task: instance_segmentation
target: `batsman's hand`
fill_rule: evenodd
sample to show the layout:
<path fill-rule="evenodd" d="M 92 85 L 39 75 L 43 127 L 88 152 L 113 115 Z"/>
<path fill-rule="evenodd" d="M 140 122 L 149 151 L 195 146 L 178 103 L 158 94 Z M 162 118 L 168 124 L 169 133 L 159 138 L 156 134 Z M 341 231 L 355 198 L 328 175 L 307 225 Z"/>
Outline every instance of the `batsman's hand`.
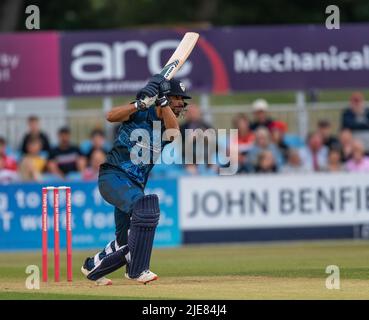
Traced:
<path fill-rule="evenodd" d="M 155 74 L 149 81 L 146 86 L 139 91 L 136 96 L 137 104 L 137 105 L 139 109 L 144 109 L 155 103 L 159 93 L 159 87 L 162 82 L 166 80 L 165 79 L 162 75 L 159 74 Z"/>
<path fill-rule="evenodd" d="M 167 80 L 165 80 L 161 82 L 159 86 L 159 90 L 158 97 L 156 101 L 156 104 L 162 107 L 165 107 L 169 105 L 169 101 L 167 97 L 167 96 L 170 92 L 171 86 L 170 87 L 170 82 Z"/>

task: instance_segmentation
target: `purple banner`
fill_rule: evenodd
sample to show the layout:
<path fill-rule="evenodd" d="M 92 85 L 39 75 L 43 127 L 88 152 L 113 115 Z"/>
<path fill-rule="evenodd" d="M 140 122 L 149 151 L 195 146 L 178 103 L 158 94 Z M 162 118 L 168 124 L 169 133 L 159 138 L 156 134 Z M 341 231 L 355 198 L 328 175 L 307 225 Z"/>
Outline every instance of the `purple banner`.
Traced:
<path fill-rule="evenodd" d="M 33 33 L 8 34 L 0 35 L 0 98 L 24 97 L 57 96 L 61 95 L 60 85 L 59 62 L 59 37 L 57 33 L 53 32 L 38 32 Z"/>
<path fill-rule="evenodd" d="M 369 87 L 369 24 L 365 25 L 342 25 L 340 30 L 328 30 L 321 26 L 248 27 L 230 28 L 214 28 L 207 30 L 194 30 L 200 33 L 200 39 L 186 64 L 177 76 L 183 80 L 190 90 L 218 93 L 226 93 L 230 91 L 331 88 Z M 63 89 L 66 95 L 121 94 L 134 92 L 139 89 L 150 75 L 159 72 L 181 39 L 183 32 L 157 30 L 155 31 L 120 31 L 67 33 L 62 36 Z"/>
<path fill-rule="evenodd" d="M 191 91 L 225 94 L 232 91 L 275 90 L 303 90 L 311 88 L 358 88 L 369 87 L 369 23 L 356 25 L 342 25 L 340 30 L 328 30 L 323 26 L 236 27 L 190 30 L 200 32 L 200 38 L 192 54 L 177 75 Z M 168 29 L 158 30 L 126 30 L 56 33 L 28 33 L 0 35 L 0 97 L 55 96 L 113 95 L 132 94 L 142 87 L 151 75 L 159 72 L 177 46 L 186 30 Z"/>
<path fill-rule="evenodd" d="M 148 78 L 153 74 L 158 73 L 165 64 L 181 40 L 183 32 L 166 30 L 152 31 L 136 31 L 118 31 L 98 32 L 68 33 L 62 34 L 61 40 L 62 48 L 63 90 L 65 95 L 123 94 L 135 92 L 144 86 Z M 208 60 L 198 45 L 188 60 L 177 74 L 189 88 L 208 91 L 212 91 L 212 75 L 202 73 L 208 69 Z"/>

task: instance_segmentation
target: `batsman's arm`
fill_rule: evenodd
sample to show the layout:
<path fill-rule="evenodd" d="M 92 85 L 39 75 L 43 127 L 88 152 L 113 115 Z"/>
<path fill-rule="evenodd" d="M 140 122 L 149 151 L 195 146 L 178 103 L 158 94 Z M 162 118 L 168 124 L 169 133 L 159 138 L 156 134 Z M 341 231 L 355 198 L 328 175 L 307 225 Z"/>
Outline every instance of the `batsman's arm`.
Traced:
<path fill-rule="evenodd" d="M 160 108 L 161 112 L 161 116 L 164 122 L 165 129 L 171 129 L 169 132 L 171 137 L 164 137 L 172 141 L 179 135 L 179 124 L 177 118 L 172 110 L 169 106 L 165 106 L 167 107 L 162 107 Z"/>
<path fill-rule="evenodd" d="M 123 122 L 128 120 L 131 114 L 136 113 L 137 109 L 134 103 L 131 103 L 131 104 L 120 106 L 115 107 L 106 114 L 106 120 L 110 122 Z"/>

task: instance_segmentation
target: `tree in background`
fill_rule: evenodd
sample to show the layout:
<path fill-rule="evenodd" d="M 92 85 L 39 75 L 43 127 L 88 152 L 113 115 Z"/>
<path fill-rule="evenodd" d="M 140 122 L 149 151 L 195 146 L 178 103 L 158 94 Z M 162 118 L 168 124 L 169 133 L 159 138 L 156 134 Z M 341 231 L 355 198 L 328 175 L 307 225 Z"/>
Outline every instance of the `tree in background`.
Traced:
<path fill-rule="evenodd" d="M 39 6 L 41 14 L 41 30 L 72 30 L 95 29 L 111 29 L 115 28 L 169 26 L 179 25 L 204 26 L 215 25 L 219 26 L 232 25 L 249 25 L 307 23 L 324 23 L 326 6 L 333 3 L 323 0 L 313 0 L 309 1 L 303 0 L 260 0 L 256 1 L 236 0 L 61 0 L 1 0 L 0 5 L 0 31 L 24 30 L 25 8 L 31 4 Z M 362 22 L 369 21 L 369 0 L 341 0 L 334 3 L 339 6 L 341 15 L 341 22 Z"/>

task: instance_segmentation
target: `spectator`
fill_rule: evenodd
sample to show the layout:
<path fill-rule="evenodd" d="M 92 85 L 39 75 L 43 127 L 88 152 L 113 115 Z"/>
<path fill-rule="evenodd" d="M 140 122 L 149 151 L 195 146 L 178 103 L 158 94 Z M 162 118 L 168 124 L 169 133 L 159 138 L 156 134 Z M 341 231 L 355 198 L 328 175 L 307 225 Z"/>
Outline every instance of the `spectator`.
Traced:
<path fill-rule="evenodd" d="M 190 176 L 194 176 L 198 175 L 198 172 L 196 164 L 185 164 L 185 170 L 186 174 Z"/>
<path fill-rule="evenodd" d="M 330 149 L 339 147 L 339 142 L 337 138 L 332 133 L 331 123 L 327 120 L 320 120 L 318 123 L 317 129 L 320 134 L 321 135 L 323 140 L 323 144 Z"/>
<path fill-rule="evenodd" d="M 247 151 L 242 151 L 244 152 L 240 152 L 238 156 L 238 167 L 237 174 L 245 174 L 254 172 L 254 168 L 252 164 L 250 163 L 248 153 Z"/>
<path fill-rule="evenodd" d="M 351 130 L 355 138 L 363 141 L 365 148 L 365 150 L 369 151 L 369 109 L 365 107 L 364 95 L 360 92 L 355 92 L 351 95 L 350 102 L 350 106 L 346 109 L 344 111 L 342 115 L 342 128 Z"/>
<path fill-rule="evenodd" d="M 347 128 L 354 132 L 357 131 L 365 130 L 365 131 L 369 130 L 369 110 L 365 106 L 364 95 L 360 92 L 355 92 L 351 95 L 350 102 L 350 106 L 344 110 L 342 117 L 342 128 Z"/>
<path fill-rule="evenodd" d="M 278 148 L 272 143 L 270 139 L 270 135 L 269 131 L 265 128 L 263 127 L 259 127 L 261 128 L 258 128 L 255 134 L 255 142 L 253 146 L 250 150 L 249 155 L 250 160 L 253 165 L 256 166 L 260 153 L 267 150 L 272 152 L 277 168 L 280 168 L 283 162 L 282 156 Z"/>
<path fill-rule="evenodd" d="M 346 167 L 347 171 L 352 172 L 369 172 L 369 157 L 365 156 L 365 151 L 364 146 L 362 142 L 358 140 L 355 140 L 353 144 L 353 151 L 352 158 L 346 163 Z"/>
<path fill-rule="evenodd" d="M 283 161 L 284 164 L 287 160 L 289 147 L 284 141 L 284 136 L 288 129 L 287 124 L 281 121 L 274 121 L 272 124 L 270 129 L 272 142 L 278 147 L 282 155 Z"/>
<path fill-rule="evenodd" d="M 307 138 L 307 146 L 300 150 L 300 157 L 303 161 L 303 165 L 307 171 L 320 171 L 327 167 L 328 153 L 328 148 L 323 145 L 323 141 L 321 136 L 318 132 L 314 132 L 309 134 Z"/>
<path fill-rule="evenodd" d="M 68 127 L 64 127 L 59 130 L 58 135 L 59 143 L 57 147 L 53 148 L 50 152 L 48 164 L 48 168 L 49 172 L 63 178 L 69 173 L 78 171 L 83 173 L 86 163 L 85 159 L 82 155 L 78 147 L 71 144 L 70 130 Z"/>
<path fill-rule="evenodd" d="M 0 184 L 7 184 L 12 182 L 16 182 L 18 180 L 18 176 L 16 171 L 8 169 L 7 170 L 6 163 L 7 162 L 5 156 L 0 154 Z"/>
<path fill-rule="evenodd" d="M 0 138 L 0 157 L 2 157 L 3 165 L 3 169 L 14 171 L 18 170 L 17 169 L 17 164 L 16 160 L 11 157 L 12 156 L 7 155 L 7 147 L 5 138 L 1 137 Z"/>
<path fill-rule="evenodd" d="M 214 176 L 218 173 L 217 172 L 218 167 L 214 165 L 202 164 L 185 164 L 185 167 L 184 165 L 186 175 L 193 176 Z"/>
<path fill-rule="evenodd" d="M 326 171 L 331 172 L 340 172 L 345 170 L 344 166 L 342 164 L 342 156 L 340 150 L 341 149 L 333 148 L 331 149 L 329 149 L 328 158 L 328 162 L 327 166 Z"/>
<path fill-rule="evenodd" d="M 276 173 L 277 171 L 277 166 L 276 166 L 274 157 L 272 152 L 268 150 L 264 150 L 266 151 L 263 151 L 259 154 L 257 164 L 255 168 L 255 172 L 258 173 Z"/>
<path fill-rule="evenodd" d="M 252 105 L 254 120 L 250 126 L 252 131 L 256 131 L 259 127 L 265 127 L 269 129 L 270 129 L 273 122 L 273 119 L 269 117 L 268 112 L 269 107 L 267 101 L 263 99 L 258 99 L 254 101 Z"/>
<path fill-rule="evenodd" d="M 21 147 L 21 150 L 23 154 L 27 153 L 27 145 L 29 140 L 33 138 L 37 138 L 40 139 L 41 143 L 41 150 L 47 152 L 47 154 L 50 150 L 50 146 L 49 141 L 47 135 L 40 130 L 39 118 L 36 116 L 30 116 L 28 119 L 28 129 L 29 127 L 28 133 L 24 136 Z"/>
<path fill-rule="evenodd" d="M 180 127 L 180 131 L 182 139 L 182 158 L 184 163 L 192 163 L 196 163 L 196 147 L 197 141 L 204 140 L 204 153 L 203 158 L 206 164 L 208 164 L 210 159 L 212 159 L 213 154 L 217 151 L 216 148 L 212 148 L 212 146 L 216 146 L 216 141 L 208 141 L 208 139 L 204 137 L 204 131 L 208 129 L 212 128 L 210 124 L 206 123 L 203 119 L 199 108 L 194 105 L 189 106 L 185 115 L 185 119 L 184 123 Z M 186 147 L 193 151 L 193 156 L 191 160 L 185 155 Z M 197 131 L 190 131 L 195 130 Z"/>
<path fill-rule="evenodd" d="M 27 139 L 26 152 L 20 164 L 19 169 L 20 175 L 23 181 L 42 181 L 42 174 L 45 168 L 46 164 L 46 160 L 40 156 L 40 152 L 42 147 L 42 143 L 41 139 L 36 136 L 33 136 Z"/>
<path fill-rule="evenodd" d="M 106 153 L 101 149 L 96 149 L 91 153 L 89 165 L 83 172 L 82 175 L 83 180 L 95 180 L 97 181 L 99 170 L 100 165 L 104 163 L 106 159 Z"/>
<path fill-rule="evenodd" d="M 91 157 L 94 152 L 94 151 L 98 150 L 102 151 L 105 155 L 107 154 L 109 150 L 107 150 L 106 145 L 106 140 L 104 131 L 100 129 L 94 129 L 91 133 L 90 135 L 91 147 L 86 156 L 89 165 L 90 163 L 91 165 Z"/>
<path fill-rule="evenodd" d="M 352 156 L 354 139 L 352 133 L 350 129 L 343 129 L 340 133 L 339 139 L 340 145 L 342 162 L 347 162 Z"/>
<path fill-rule="evenodd" d="M 283 173 L 306 173 L 307 171 L 305 167 L 304 167 L 301 159 L 298 150 L 294 149 L 289 149 L 288 153 L 287 162 L 282 168 L 281 171 Z"/>
<path fill-rule="evenodd" d="M 245 152 L 251 148 L 254 141 L 255 137 L 254 133 L 252 132 L 250 128 L 250 124 L 248 118 L 245 114 L 238 114 L 233 120 L 233 128 L 237 129 L 238 131 L 238 135 L 237 140 L 239 152 Z"/>

